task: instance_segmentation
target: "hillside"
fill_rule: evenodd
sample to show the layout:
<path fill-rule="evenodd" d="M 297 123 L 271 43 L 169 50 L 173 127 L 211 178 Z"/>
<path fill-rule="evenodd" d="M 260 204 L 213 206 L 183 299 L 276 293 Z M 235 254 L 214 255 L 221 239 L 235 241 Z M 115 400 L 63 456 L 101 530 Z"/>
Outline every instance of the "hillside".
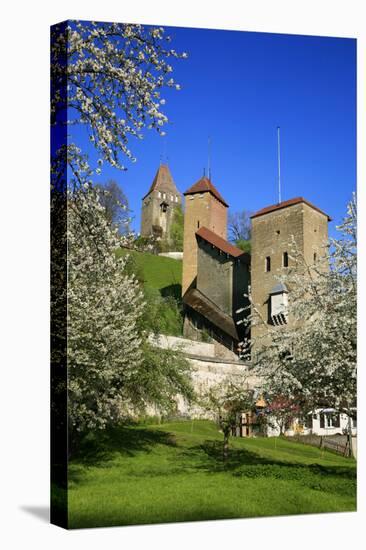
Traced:
<path fill-rule="evenodd" d="M 128 253 L 131 257 L 136 267 L 137 274 L 142 278 L 145 286 L 157 289 L 164 295 L 173 295 L 180 296 L 182 275 L 182 261 L 156 255 L 144 252 L 131 251 L 123 249 L 118 250 L 118 255 L 124 255 Z"/>

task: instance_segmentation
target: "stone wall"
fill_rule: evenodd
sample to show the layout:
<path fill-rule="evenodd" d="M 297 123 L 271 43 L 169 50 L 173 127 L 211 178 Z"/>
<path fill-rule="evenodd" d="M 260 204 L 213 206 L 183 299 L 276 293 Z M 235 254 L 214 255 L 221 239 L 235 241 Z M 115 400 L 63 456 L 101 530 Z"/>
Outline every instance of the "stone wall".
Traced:
<path fill-rule="evenodd" d="M 141 219 L 141 235 L 146 237 L 154 234 L 153 226 L 161 227 L 162 231 L 162 238 L 165 239 L 170 240 L 170 229 L 172 224 L 174 213 L 174 209 L 181 206 L 182 202 L 180 193 L 173 194 L 170 190 L 159 189 L 151 192 L 143 201 Z M 162 209 L 161 205 L 163 202 L 167 203 L 166 212 Z M 178 201 L 176 201 L 176 197 L 178 197 Z"/>
<path fill-rule="evenodd" d="M 204 394 L 211 387 L 225 380 L 228 376 L 241 378 L 247 375 L 245 380 L 248 388 L 258 387 L 262 381 L 257 377 L 255 377 L 249 373 L 247 364 L 237 359 L 225 359 L 217 357 L 215 344 L 198 342 L 187 339 L 171 336 L 159 335 L 150 337 L 150 341 L 154 344 L 165 349 L 176 349 L 183 352 L 192 367 L 192 377 L 195 390 L 198 394 Z M 207 412 L 197 405 L 190 406 L 179 396 L 177 400 L 179 414 L 186 415 L 193 418 L 208 417 Z"/>

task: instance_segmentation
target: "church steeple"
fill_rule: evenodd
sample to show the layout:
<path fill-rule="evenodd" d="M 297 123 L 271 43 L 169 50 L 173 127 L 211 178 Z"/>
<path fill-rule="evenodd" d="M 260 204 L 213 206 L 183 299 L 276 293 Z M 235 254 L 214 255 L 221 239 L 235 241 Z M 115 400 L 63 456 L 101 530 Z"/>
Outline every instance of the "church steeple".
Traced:
<path fill-rule="evenodd" d="M 162 192 L 171 193 L 176 196 L 179 192 L 172 177 L 168 164 L 161 164 L 158 169 L 148 192 L 143 198 L 144 200 L 152 191 L 158 191 Z"/>

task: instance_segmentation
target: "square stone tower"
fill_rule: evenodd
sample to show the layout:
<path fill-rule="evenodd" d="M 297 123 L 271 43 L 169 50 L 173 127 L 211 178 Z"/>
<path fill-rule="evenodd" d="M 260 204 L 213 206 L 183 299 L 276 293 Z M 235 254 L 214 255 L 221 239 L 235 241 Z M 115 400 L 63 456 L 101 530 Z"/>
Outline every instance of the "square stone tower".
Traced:
<path fill-rule="evenodd" d="M 181 208 L 182 202 L 182 198 L 175 184 L 168 166 L 169 165 L 161 164 L 156 174 L 152 184 L 147 194 L 143 197 L 142 202 L 141 227 L 141 235 L 146 237 L 151 236 L 158 237 L 170 241 L 170 231 L 173 218 L 174 208 L 178 207 Z"/>
<path fill-rule="evenodd" d="M 297 245 L 298 250 L 302 253 L 308 266 L 314 264 L 325 252 L 324 248 L 328 240 L 328 222 L 331 218 L 315 206 L 303 198 L 299 197 L 267 207 L 255 213 L 252 218 L 251 275 L 251 286 L 252 298 L 264 321 L 273 324 L 291 323 L 291 319 L 286 318 L 286 307 L 287 301 L 291 300 L 291 295 L 284 285 L 280 285 L 277 277 L 285 273 L 291 266 L 290 247 L 293 237 Z M 254 339 L 264 333 L 265 329 L 263 325 L 251 327 L 251 334 Z M 273 296 L 272 311 L 271 315 L 271 296 Z"/>
<path fill-rule="evenodd" d="M 197 259 L 198 249 L 196 233 L 201 227 L 205 227 L 223 239 L 226 239 L 227 233 L 227 213 L 228 205 L 209 179 L 207 177 L 203 177 L 184 193 L 185 198 L 184 233 L 183 256 L 182 295 L 184 295 L 188 289 L 195 285 L 197 274 Z"/>

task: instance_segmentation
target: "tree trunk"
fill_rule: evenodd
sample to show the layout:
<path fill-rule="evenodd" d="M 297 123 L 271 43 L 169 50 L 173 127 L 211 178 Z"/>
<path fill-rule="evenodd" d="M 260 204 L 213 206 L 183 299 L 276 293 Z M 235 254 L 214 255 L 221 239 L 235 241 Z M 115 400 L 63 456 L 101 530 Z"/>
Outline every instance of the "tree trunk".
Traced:
<path fill-rule="evenodd" d="M 227 461 L 229 449 L 229 431 L 226 431 L 225 429 L 224 434 L 223 453 L 223 459 L 224 463 Z"/>

